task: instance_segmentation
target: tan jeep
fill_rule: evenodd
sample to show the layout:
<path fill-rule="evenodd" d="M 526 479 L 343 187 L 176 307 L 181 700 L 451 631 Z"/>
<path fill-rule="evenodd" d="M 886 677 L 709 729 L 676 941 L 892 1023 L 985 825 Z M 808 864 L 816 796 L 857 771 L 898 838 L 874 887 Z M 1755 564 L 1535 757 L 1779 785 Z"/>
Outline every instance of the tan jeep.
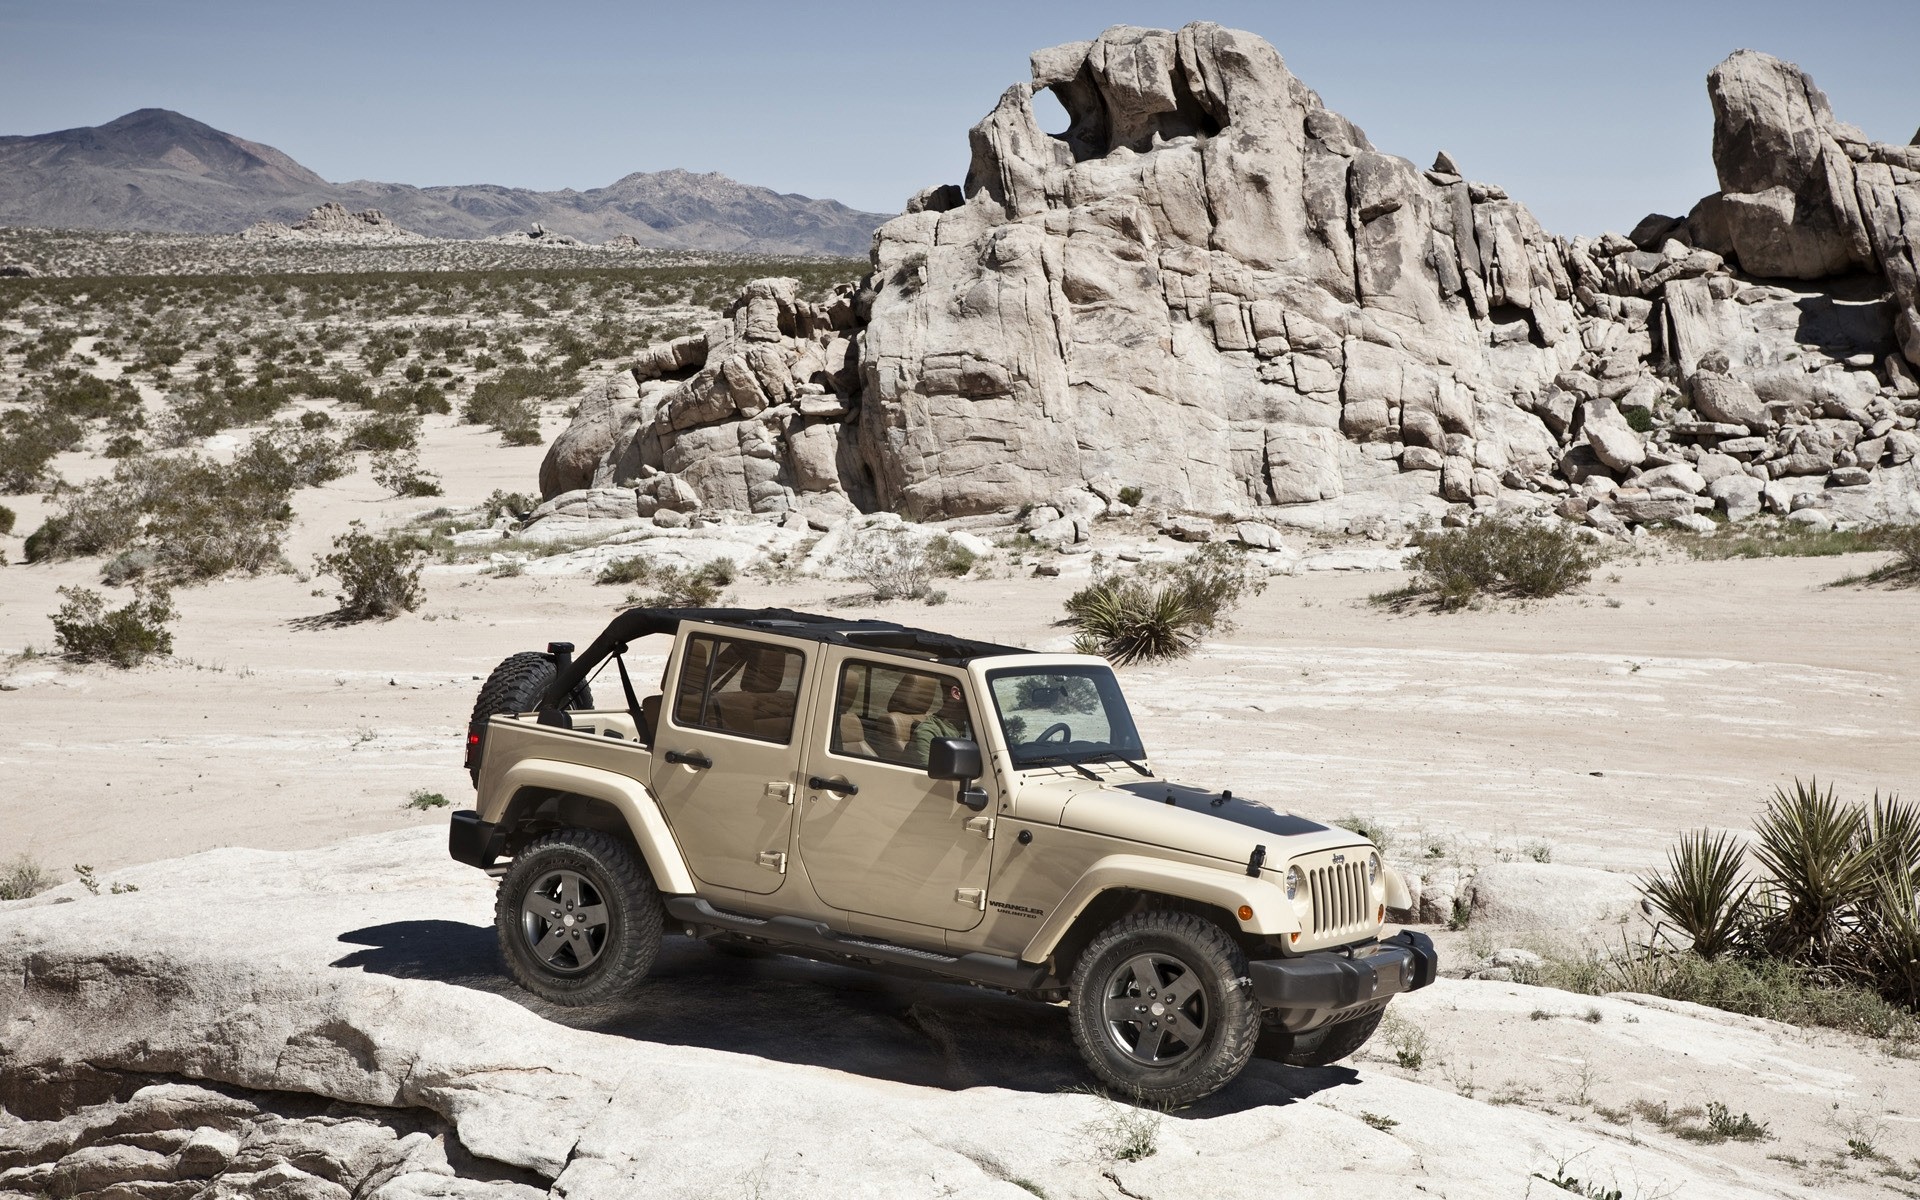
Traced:
<path fill-rule="evenodd" d="M 1171 783 L 1154 772 L 1111 667 L 1099 657 L 1034 653 L 901 626 L 770 609 L 631 609 L 576 659 L 565 643 L 507 659 L 483 687 L 468 738 L 478 809 L 453 814 L 450 854 L 499 877 L 496 924 L 505 961 L 520 984 L 553 1003 L 613 1001 L 648 973 L 668 921 L 693 937 L 968 982 L 1068 1004 L 1076 1044 L 1095 1075 L 1126 1094 L 1161 1105 L 1187 1104 L 1231 1082 L 1256 1051 L 1298 1065 L 1323 1065 L 1353 1053 L 1374 1030 L 1391 995 L 1431 983 L 1438 965 L 1429 939 L 1412 932 L 1381 938 L 1387 908 L 1408 906 L 1406 888 L 1365 838 L 1230 793 Z M 673 639 L 659 694 L 637 694 L 622 655 L 650 634 Z M 586 683 L 611 662 L 622 703 L 595 707 Z"/>

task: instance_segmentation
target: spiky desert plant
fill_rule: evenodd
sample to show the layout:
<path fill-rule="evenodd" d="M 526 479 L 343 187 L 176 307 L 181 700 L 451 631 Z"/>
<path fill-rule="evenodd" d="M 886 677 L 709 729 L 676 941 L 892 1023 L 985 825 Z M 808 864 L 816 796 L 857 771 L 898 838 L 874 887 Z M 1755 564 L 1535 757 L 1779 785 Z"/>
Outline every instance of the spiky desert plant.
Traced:
<path fill-rule="evenodd" d="M 1860 849 L 1870 865 L 1871 883 L 1863 900 L 1850 943 L 1853 970 L 1867 977 L 1887 998 L 1920 1010 L 1920 806 L 1889 796 L 1884 799 L 1876 792 L 1863 824 Z"/>
<path fill-rule="evenodd" d="M 1705 829 L 1682 836 L 1678 844 L 1669 849 L 1667 868 L 1641 884 L 1641 889 L 1651 903 L 1691 940 L 1693 950 L 1704 958 L 1714 958 L 1738 947 L 1748 916 L 1750 883 L 1743 878 L 1744 850 L 1731 834 L 1712 836 Z"/>
<path fill-rule="evenodd" d="M 1832 785 L 1822 790 L 1815 779 L 1795 780 L 1792 792 L 1779 787 L 1756 827 L 1755 856 L 1768 873 L 1755 932 L 1768 955 L 1824 963 L 1833 959 L 1844 913 L 1864 897 L 1872 882 L 1872 861 L 1860 845 L 1866 817 L 1862 806 L 1841 804 Z"/>
<path fill-rule="evenodd" d="M 1199 640 L 1198 615 L 1182 587 L 1175 583 L 1153 588 L 1135 581 L 1109 578 L 1083 589 L 1068 601 L 1068 621 L 1079 629 L 1075 644 L 1076 652 L 1102 655 L 1118 665 L 1175 658 L 1189 654 Z"/>

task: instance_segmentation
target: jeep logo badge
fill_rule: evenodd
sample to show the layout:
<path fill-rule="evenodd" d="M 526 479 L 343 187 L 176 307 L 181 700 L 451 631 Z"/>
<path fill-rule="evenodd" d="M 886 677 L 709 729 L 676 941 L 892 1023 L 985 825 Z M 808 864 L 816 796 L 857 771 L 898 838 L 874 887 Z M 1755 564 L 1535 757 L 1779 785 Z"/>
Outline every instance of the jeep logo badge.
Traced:
<path fill-rule="evenodd" d="M 1344 854 L 1335 853 L 1332 857 L 1332 863 L 1336 865 L 1342 864 L 1347 860 Z"/>

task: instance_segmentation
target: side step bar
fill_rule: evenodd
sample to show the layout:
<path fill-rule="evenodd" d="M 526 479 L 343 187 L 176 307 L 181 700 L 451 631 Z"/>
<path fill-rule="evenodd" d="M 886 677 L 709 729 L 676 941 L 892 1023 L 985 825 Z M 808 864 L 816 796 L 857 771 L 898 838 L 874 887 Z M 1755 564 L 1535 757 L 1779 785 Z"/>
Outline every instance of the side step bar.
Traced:
<path fill-rule="evenodd" d="M 991 987 L 1018 991 L 1040 989 L 1049 977 L 1048 968 L 1012 958 L 976 952 L 953 956 L 835 933 L 824 923 L 791 916 L 758 918 L 718 909 L 702 898 L 691 896 L 664 896 L 666 911 L 676 920 L 702 933 L 731 933 L 786 946 L 823 953 L 838 958 L 855 959 L 931 973 Z"/>

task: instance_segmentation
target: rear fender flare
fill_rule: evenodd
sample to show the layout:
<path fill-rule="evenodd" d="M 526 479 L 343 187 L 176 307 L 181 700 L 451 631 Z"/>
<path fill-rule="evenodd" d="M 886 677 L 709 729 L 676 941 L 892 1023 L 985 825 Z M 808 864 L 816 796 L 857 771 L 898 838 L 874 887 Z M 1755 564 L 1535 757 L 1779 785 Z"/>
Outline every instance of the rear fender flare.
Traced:
<path fill-rule="evenodd" d="M 1280 935 L 1300 931 L 1299 917 L 1281 887 L 1272 882 L 1223 869 L 1125 854 L 1107 856 L 1094 862 L 1050 913 L 1019 956 L 1026 962 L 1043 962 L 1050 956 L 1083 912 L 1100 894 L 1117 889 L 1151 892 L 1210 905 L 1233 915 L 1238 930 L 1252 935 Z M 1242 906 L 1252 910 L 1249 918 L 1238 916 Z"/>
<path fill-rule="evenodd" d="M 602 801 L 620 813 L 642 854 L 660 892 L 668 894 L 692 894 L 698 890 L 657 801 L 640 781 L 607 770 L 549 760 L 527 759 L 515 763 L 502 774 L 498 792 L 510 798 L 527 788 L 549 789 Z"/>

